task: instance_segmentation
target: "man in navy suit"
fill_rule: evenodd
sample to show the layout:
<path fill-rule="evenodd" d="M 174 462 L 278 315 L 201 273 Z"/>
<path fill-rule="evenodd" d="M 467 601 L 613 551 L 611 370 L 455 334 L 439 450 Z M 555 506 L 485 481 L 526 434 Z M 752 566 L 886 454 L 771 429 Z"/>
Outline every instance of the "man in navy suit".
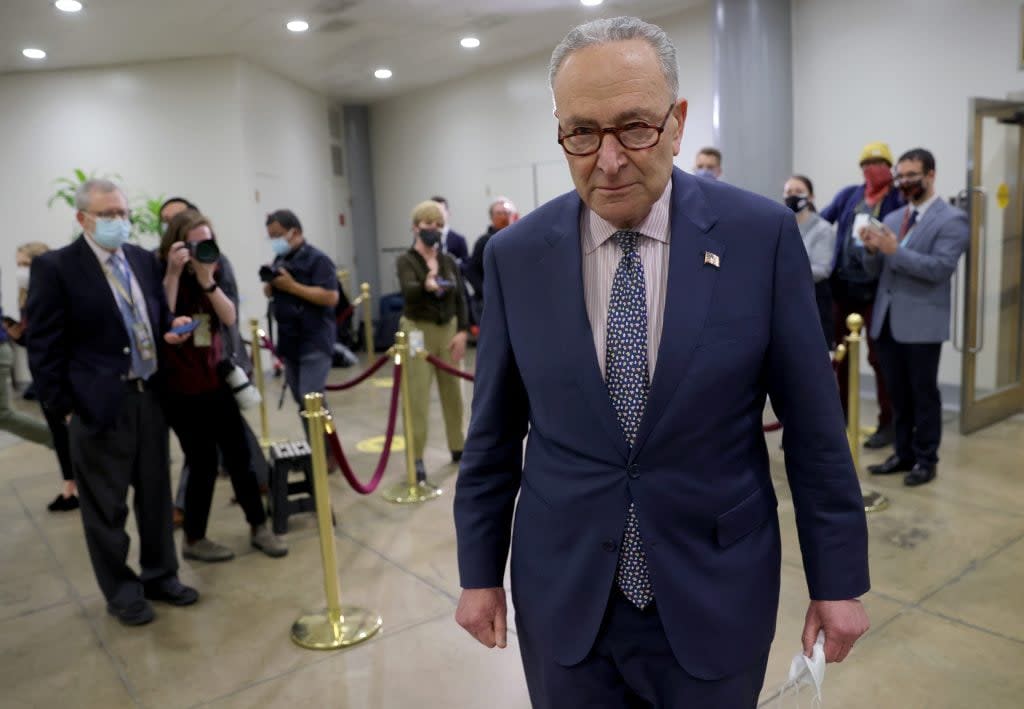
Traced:
<path fill-rule="evenodd" d="M 171 318 L 162 286 L 162 269 L 153 253 L 126 243 L 131 230 L 129 206 L 121 189 L 107 180 L 88 180 L 76 192 L 77 219 L 85 233 L 69 245 L 33 259 L 27 310 L 31 326 L 28 345 L 30 367 L 42 405 L 68 420 L 70 450 L 89 555 L 109 612 L 126 625 L 143 625 L 155 617 L 148 600 L 160 600 L 176 605 L 190 605 L 198 599 L 197 591 L 179 583 L 173 538 L 169 470 L 169 433 L 158 396 L 160 375 L 158 337 L 171 347 L 184 342 L 188 335 L 169 332 L 171 328 L 190 323 L 190 317 Z M 141 575 L 125 564 L 130 541 L 124 529 L 128 513 L 127 488 L 134 488 L 133 503 L 139 535 Z"/>
<path fill-rule="evenodd" d="M 450 213 L 447 199 L 441 196 L 435 196 L 430 199 L 440 204 L 445 217 L 445 225 L 442 231 L 441 251 L 450 255 L 455 259 L 457 265 L 461 265 L 469 259 L 469 255 L 467 242 L 464 236 L 450 229 Z"/>
<path fill-rule="evenodd" d="M 780 531 L 761 417 L 767 394 L 785 422 L 785 454 L 809 592 L 803 643 L 807 653 L 822 629 L 828 661 L 842 661 L 869 623 L 858 597 L 868 590 L 867 536 L 863 502 L 844 434 L 843 417 L 818 320 L 810 268 L 792 212 L 769 200 L 674 169 L 688 105 L 678 97 L 676 52 L 662 30 L 632 17 L 593 21 L 571 31 L 553 53 L 550 75 L 560 139 L 577 190 L 542 206 L 490 240 L 486 252 L 485 302 L 472 419 L 456 489 L 455 512 L 462 593 L 455 619 L 484 646 L 506 645 L 505 567 L 511 541 L 512 590 L 521 653 L 531 698 L 535 707 L 754 707 L 774 634 L 780 586 Z"/>

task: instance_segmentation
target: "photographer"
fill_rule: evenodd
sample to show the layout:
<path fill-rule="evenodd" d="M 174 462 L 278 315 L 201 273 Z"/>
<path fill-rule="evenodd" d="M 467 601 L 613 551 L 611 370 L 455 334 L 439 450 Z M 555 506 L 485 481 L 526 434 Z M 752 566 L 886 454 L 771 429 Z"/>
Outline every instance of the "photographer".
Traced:
<path fill-rule="evenodd" d="M 438 247 L 445 220 L 441 206 L 432 200 L 417 205 L 412 214 L 412 230 L 416 238 L 413 246 L 398 257 L 396 265 L 404 303 L 401 327 L 405 332 L 421 331 L 426 351 L 451 365 L 456 365 L 465 355 L 468 323 L 467 309 L 459 267 L 451 256 L 440 252 Z M 426 474 L 422 459 L 426 443 L 430 384 L 433 374 L 433 365 L 414 357 L 408 365 L 408 371 L 414 426 L 414 442 L 415 463 L 418 479 L 423 480 Z M 460 460 L 464 444 L 463 419 L 463 404 L 459 384 L 453 375 L 438 371 L 438 386 L 444 419 L 448 445 L 454 464 Z"/>
<path fill-rule="evenodd" d="M 301 223 L 293 212 L 284 209 L 268 214 L 266 228 L 275 259 L 271 265 L 261 268 L 260 275 L 266 296 L 273 298 L 272 310 L 278 331 L 276 349 L 285 366 L 286 381 L 301 412 L 305 394 L 324 392 L 332 361 L 334 344 L 336 340 L 336 321 L 334 309 L 339 299 L 335 265 L 328 256 L 304 240 Z"/>
<path fill-rule="evenodd" d="M 186 344 L 167 350 L 168 382 L 167 410 L 171 425 L 177 434 L 190 469 L 183 526 L 187 539 L 182 554 L 186 558 L 210 562 L 230 560 L 234 555 L 231 550 L 205 537 L 218 466 L 218 447 L 221 452 L 237 499 L 251 527 L 251 545 L 270 556 L 278 557 L 287 554 L 286 544 L 269 530 L 255 477 L 252 472 L 244 422 L 232 392 L 223 381 L 224 346 L 221 325 L 233 325 L 237 316 L 235 305 L 220 287 L 222 276 L 218 265 L 219 253 L 209 221 L 195 210 L 185 210 L 172 219 L 161 241 L 160 256 L 166 267 L 164 287 L 170 309 L 175 313 L 188 313 L 198 326 Z"/>

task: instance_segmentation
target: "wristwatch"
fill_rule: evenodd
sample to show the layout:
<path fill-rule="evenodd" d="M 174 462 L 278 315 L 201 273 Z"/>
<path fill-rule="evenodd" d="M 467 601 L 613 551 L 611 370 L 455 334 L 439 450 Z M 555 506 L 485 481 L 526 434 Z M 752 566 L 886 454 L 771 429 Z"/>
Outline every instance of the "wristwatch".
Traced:
<path fill-rule="evenodd" d="M 214 292 L 220 285 L 215 281 L 208 287 L 201 287 L 204 292 L 209 294 Z"/>

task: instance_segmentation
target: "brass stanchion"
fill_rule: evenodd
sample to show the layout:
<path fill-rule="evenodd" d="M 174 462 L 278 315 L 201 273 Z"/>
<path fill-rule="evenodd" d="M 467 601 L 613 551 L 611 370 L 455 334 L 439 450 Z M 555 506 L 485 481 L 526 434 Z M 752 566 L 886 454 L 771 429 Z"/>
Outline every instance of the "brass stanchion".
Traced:
<path fill-rule="evenodd" d="M 304 612 L 292 625 L 291 636 L 296 644 L 309 649 L 335 649 L 357 644 L 373 636 L 382 626 L 382 618 L 374 612 L 361 608 L 341 605 L 329 493 L 325 445 L 325 420 L 327 416 L 322 393 L 314 393 L 305 395 L 305 417 L 308 422 L 312 457 L 314 492 L 323 568 L 326 599 L 326 609 Z"/>
<path fill-rule="evenodd" d="M 346 269 L 337 269 L 336 274 L 337 278 L 345 293 L 346 297 L 351 297 L 352 293 L 350 279 L 350 272 Z"/>
<path fill-rule="evenodd" d="M 361 293 L 360 298 L 363 308 L 363 321 L 367 352 L 368 358 L 367 362 L 373 362 L 375 355 L 374 348 L 372 310 L 372 300 L 369 283 L 363 282 L 361 285 Z"/>
<path fill-rule="evenodd" d="M 253 374 L 260 397 L 260 435 L 259 444 L 266 451 L 270 446 L 268 417 L 266 404 L 265 385 L 262 363 L 262 338 L 267 335 L 259 326 L 259 319 L 250 319 L 253 367 Z"/>
<path fill-rule="evenodd" d="M 849 333 L 845 338 L 848 357 L 848 383 L 847 436 L 855 468 L 859 475 L 860 465 L 859 457 L 861 444 L 860 435 L 860 374 L 859 370 L 861 334 L 864 319 L 859 314 L 855 313 L 848 316 L 846 323 Z M 864 492 L 862 488 L 862 493 L 865 511 L 869 513 L 883 510 L 889 506 L 888 499 L 880 493 L 873 491 Z"/>
<path fill-rule="evenodd" d="M 442 494 L 442 490 L 425 479 L 419 481 L 415 467 L 415 456 L 413 440 L 413 422 L 411 400 L 409 394 L 409 379 L 413 358 L 411 356 L 406 334 L 400 330 L 395 337 L 395 365 L 404 365 L 400 385 L 402 404 L 403 429 L 405 440 L 405 453 L 407 473 L 407 481 L 389 487 L 383 491 L 383 497 L 390 502 L 401 504 L 419 503 L 436 498 Z"/>

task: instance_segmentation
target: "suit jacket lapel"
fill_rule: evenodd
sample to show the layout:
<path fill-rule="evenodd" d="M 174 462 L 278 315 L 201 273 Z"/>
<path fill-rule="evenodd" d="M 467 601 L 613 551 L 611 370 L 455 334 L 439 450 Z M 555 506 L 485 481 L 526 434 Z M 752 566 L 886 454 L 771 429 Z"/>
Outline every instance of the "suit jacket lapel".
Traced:
<path fill-rule="evenodd" d="M 565 199 L 565 206 L 545 240 L 549 246 L 537 266 L 540 282 L 545 283 L 549 290 L 547 302 L 551 307 L 547 317 L 551 320 L 550 334 L 554 351 L 571 362 L 588 408 L 600 421 L 605 433 L 594 438 L 604 440 L 623 461 L 627 459 L 628 448 L 600 369 L 594 344 L 593 333 L 586 310 L 582 272 L 582 258 L 579 224 L 582 202 L 575 193 Z"/>
<path fill-rule="evenodd" d="M 931 239 L 933 235 L 932 231 L 934 222 L 940 217 L 946 206 L 940 196 L 928 209 L 916 224 L 914 229 L 910 234 L 910 243 L 906 246 L 911 249 L 924 245 L 926 241 Z M 927 247 L 924 251 L 928 251 Z"/>
<path fill-rule="evenodd" d="M 671 234 L 669 264 L 662 333 L 654 375 L 648 395 L 647 405 L 630 458 L 636 457 L 672 399 L 685 372 L 705 322 L 719 269 L 704 262 L 705 251 L 717 256 L 726 265 L 724 244 L 709 237 L 707 233 L 718 219 L 704 200 L 697 178 L 686 175 L 676 168 L 673 173 L 670 219 Z"/>
<path fill-rule="evenodd" d="M 149 272 L 140 259 L 140 251 L 130 248 L 123 248 L 125 257 L 138 284 L 147 308 L 147 312 L 154 338 L 159 336 L 162 325 L 160 318 L 159 302 L 152 295 L 152 284 L 148 283 Z M 161 289 L 163 284 L 158 284 Z"/>
<path fill-rule="evenodd" d="M 90 293 L 97 293 L 99 298 L 102 299 L 108 311 L 116 314 L 116 321 L 125 329 L 121 316 L 120 310 L 104 270 L 89 244 L 86 236 L 81 235 L 75 243 L 75 246 L 78 250 L 78 261 L 81 265 L 81 275 L 85 282 L 83 292 Z"/>

